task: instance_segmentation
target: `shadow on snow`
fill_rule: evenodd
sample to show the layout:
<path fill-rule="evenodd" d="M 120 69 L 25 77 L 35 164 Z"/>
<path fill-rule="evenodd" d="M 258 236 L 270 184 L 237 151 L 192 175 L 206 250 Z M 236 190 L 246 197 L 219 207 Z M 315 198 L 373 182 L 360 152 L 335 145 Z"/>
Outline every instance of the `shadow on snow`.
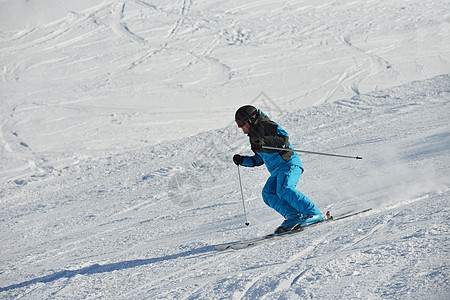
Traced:
<path fill-rule="evenodd" d="M 195 255 L 199 255 L 210 252 L 214 252 L 214 246 L 206 246 L 204 247 L 184 252 L 157 258 L 141 259 L 120 262 L 103 265 L 97 264 L 76 270 L 65 270 L 52 274 L 20 283 L 0 288 L 0 292 L 11 290 L 28 286 L 38 283 L 49 283 L 64 278 L 71 278 L 77 275 L 89 275 L 105 273 L 138 267 L 176 259 Z"/>

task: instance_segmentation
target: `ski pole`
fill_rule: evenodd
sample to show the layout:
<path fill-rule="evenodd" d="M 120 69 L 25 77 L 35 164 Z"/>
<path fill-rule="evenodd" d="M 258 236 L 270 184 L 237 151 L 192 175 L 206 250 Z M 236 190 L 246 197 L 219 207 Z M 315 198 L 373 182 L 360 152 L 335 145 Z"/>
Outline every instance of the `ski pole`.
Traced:
<path fill-rule="evenodd" d="M 362 157 L 356 156 L 351 156 L 334 154 L 318 152 L 306 151 L 302 150 L 298 150 L 286 148 L 281 148 L 266 146 L 262 146 L 263 149 L 273 150 L 282 151 L 292 151 L 304 153 L 321 155 L 328 156 L 338 157 L 345 158 L 362 159 Z"/>
<path fill-rule="evenodd" d="M 241 193 L 243 205 L 245 218 L 246 220 L 245 225 L 248 226 L 249 224 L 247 216 L 246 208 L 245 203 L 243 190 L 241 177 L 239 165 L 237 165 L 238 170 L 238 174 L 240 186 Z"/>

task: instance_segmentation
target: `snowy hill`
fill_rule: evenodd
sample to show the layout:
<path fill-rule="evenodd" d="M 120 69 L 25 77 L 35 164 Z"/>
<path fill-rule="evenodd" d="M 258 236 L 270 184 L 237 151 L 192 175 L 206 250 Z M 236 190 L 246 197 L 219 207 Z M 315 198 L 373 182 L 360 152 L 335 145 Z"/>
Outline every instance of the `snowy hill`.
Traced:
<path fill-rule="evenodd" d="M 446 1 L 287 1 L 120 1 L 61 1 L 47 7 L 32 1 L 0 1 L 0 61 L 2 69 L 0 88 L 0 160 L 1 246 L 0 295 L 2 299 L 350 299 L 449 299 L 449 249 L 450 126 L 449 5 Z M 323 210 L 336 214 L 371 207 L 371 213 L 321 225 L 301 233 L 241 251 L 215 252 L 214 245 L 267 234 L 280 224 L 283 219 L 263 203 L 260 193 L 268 174 L 265 167 L 241 169 L 250 227 L 245 226 L 236 167 L 230 159 L 234 153 L 250 153 L 247 137 L 232 123 L 235 108 L 250 103 L 260 107 L 289 132 L 293 146 L 298 149 L 363 156 L 363 161 L 301 154 L 305 170 L 298 187 Z M 19 15 L 25 12 L 34 16 L 26 20 Z"/>

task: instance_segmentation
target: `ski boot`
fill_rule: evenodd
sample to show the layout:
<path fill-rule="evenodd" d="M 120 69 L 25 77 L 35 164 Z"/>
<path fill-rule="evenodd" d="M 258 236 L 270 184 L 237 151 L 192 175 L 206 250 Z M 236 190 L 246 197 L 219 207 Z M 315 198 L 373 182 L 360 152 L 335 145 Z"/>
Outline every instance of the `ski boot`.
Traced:
<path fill-rule="evenodd" d="M 290 229 L 293 231 L 298 230 L 302 228 L 302 227 L 306 227 L 314 224 L 317 223 L 321 222 L 325 220 L 323 216 L 320 214 L 316 215 L 307 215 L 303 216 L 299 222 Z"/>

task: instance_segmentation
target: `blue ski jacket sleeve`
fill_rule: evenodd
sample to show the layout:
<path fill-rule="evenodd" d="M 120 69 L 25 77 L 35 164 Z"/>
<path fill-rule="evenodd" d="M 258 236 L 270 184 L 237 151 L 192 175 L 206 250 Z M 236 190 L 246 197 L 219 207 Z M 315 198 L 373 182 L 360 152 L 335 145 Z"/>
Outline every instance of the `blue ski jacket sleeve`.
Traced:
<path fill-rule="evenodd" d="M 252 156 L 245 156 L 242 165 L 248 167 L 255 167 L 265 164 L 269 172 L 274 176 L 280 169 L 294 165 L 300 167 L 303 171 L 303 167 L 300 159 L 298 155 L 295 151 L 284 151 L 263 149 L 262 146 L 267 146 L 288 149 L 293 149 L 290 144 L 287 132 L 274 121 L 270 120 L 268 116 L 259 110 L 259 115 L 256 120 L 251 126 L 248 134 L 252 150 L 255 154 Z"/>

